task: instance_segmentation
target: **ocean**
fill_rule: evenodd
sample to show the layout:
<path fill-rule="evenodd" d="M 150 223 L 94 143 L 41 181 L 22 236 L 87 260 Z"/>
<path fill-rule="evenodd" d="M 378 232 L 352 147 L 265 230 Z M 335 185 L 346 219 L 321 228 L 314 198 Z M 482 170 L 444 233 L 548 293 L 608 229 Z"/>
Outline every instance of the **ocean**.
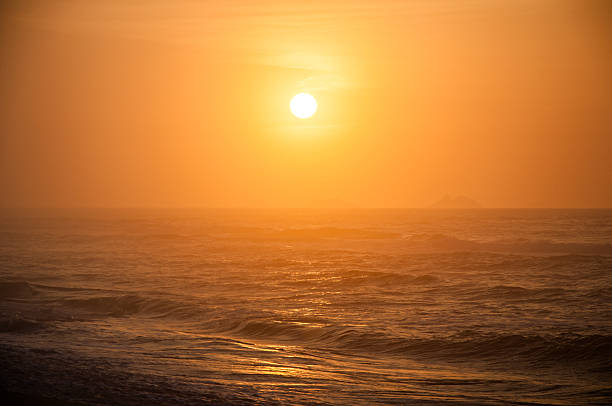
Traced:
<path fill-rule="evenodd" d="M 0 391 L 43 403 L 103 405 L 198 405 L 202 404 L 361 405 L 381 404 L 450 405 L 612 405 L 612 210 L 511 209 L 453 210 L 402 209 L 324 210 L 307 209 L 267 210 L 217 209 L 187 210 L 86 209 L 80 210 L 5 210 L 0 213 Z"/>

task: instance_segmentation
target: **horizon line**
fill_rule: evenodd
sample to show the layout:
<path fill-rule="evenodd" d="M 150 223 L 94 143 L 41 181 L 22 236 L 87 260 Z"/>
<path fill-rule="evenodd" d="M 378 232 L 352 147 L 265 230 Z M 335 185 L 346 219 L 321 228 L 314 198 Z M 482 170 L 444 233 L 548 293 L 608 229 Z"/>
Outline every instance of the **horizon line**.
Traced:
<path fill-rule="evenodd" d="M 4 207 L 0 206 L 0 210 L 434 210 L 438 211 L 449 210 L 612 210 L 612 207 L 583 206 L 561 207 L 547 207 L 543 206 L 531 207 L 519 206 L 475 207 L 466 208 L 454 207 L 407 206 L 391 206 L 387 207 L 377 206 L 71 206 L 26 206 L 20 207 L 8 206 Z"/>

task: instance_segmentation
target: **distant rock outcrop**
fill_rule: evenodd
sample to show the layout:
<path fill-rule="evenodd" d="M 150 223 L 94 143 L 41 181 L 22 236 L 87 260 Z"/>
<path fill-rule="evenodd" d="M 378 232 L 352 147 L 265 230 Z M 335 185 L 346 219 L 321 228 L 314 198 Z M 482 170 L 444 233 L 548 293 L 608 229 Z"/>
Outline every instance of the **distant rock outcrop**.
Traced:
<path fill-rule="evenodd" d="M 447 194 L 441 199 L 435 203 L 430 206 L 431 208 L 452 209 L 466 209 L 481 208 L 482 206 L 477 202 L 465 196 L 460 196 L 452 197 Z"/>

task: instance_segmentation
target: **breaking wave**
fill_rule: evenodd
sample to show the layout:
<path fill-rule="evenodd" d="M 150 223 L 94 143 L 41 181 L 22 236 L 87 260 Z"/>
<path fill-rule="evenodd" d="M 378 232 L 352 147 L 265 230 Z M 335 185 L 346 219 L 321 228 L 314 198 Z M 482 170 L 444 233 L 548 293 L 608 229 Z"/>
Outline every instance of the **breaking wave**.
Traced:
<path fill-rule="evenodd" d="M 298 344 L 308 344 L 334 350 L 355 352 L 363 354 L 381 354 L 419 358 L 451 359 L 512 360 L 520 359 L 527 362 L 587 362 L 595 368 L 612 368 L 612 336 L 606 335 L 541 336 L 537 335 L 503 334 L 482 334 L 467 332 L 448 337 L 438 338 L 395 337 L 382 333 L 365 332 L 349 327 L 326 325 L 321 326 L 324 320 L 319 323 L 289 323 L 258 319 L 229 322 L 224 327 L 210 331 L 244 339 L 286 341 Z"/>

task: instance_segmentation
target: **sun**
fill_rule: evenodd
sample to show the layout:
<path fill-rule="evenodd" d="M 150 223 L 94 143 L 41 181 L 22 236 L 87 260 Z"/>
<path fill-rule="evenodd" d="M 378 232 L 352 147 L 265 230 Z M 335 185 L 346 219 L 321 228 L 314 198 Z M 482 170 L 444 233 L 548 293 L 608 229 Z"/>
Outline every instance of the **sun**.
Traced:
<path fill-rule="evenodd" d="M 307 93 L 299 93 L 292 98 L 290 102 L 290 110 L 297 118 L 304 119 L 308 118 L 315 114 L 317 110 L 317 103 L 315 98 L 311 95 Z"/>

